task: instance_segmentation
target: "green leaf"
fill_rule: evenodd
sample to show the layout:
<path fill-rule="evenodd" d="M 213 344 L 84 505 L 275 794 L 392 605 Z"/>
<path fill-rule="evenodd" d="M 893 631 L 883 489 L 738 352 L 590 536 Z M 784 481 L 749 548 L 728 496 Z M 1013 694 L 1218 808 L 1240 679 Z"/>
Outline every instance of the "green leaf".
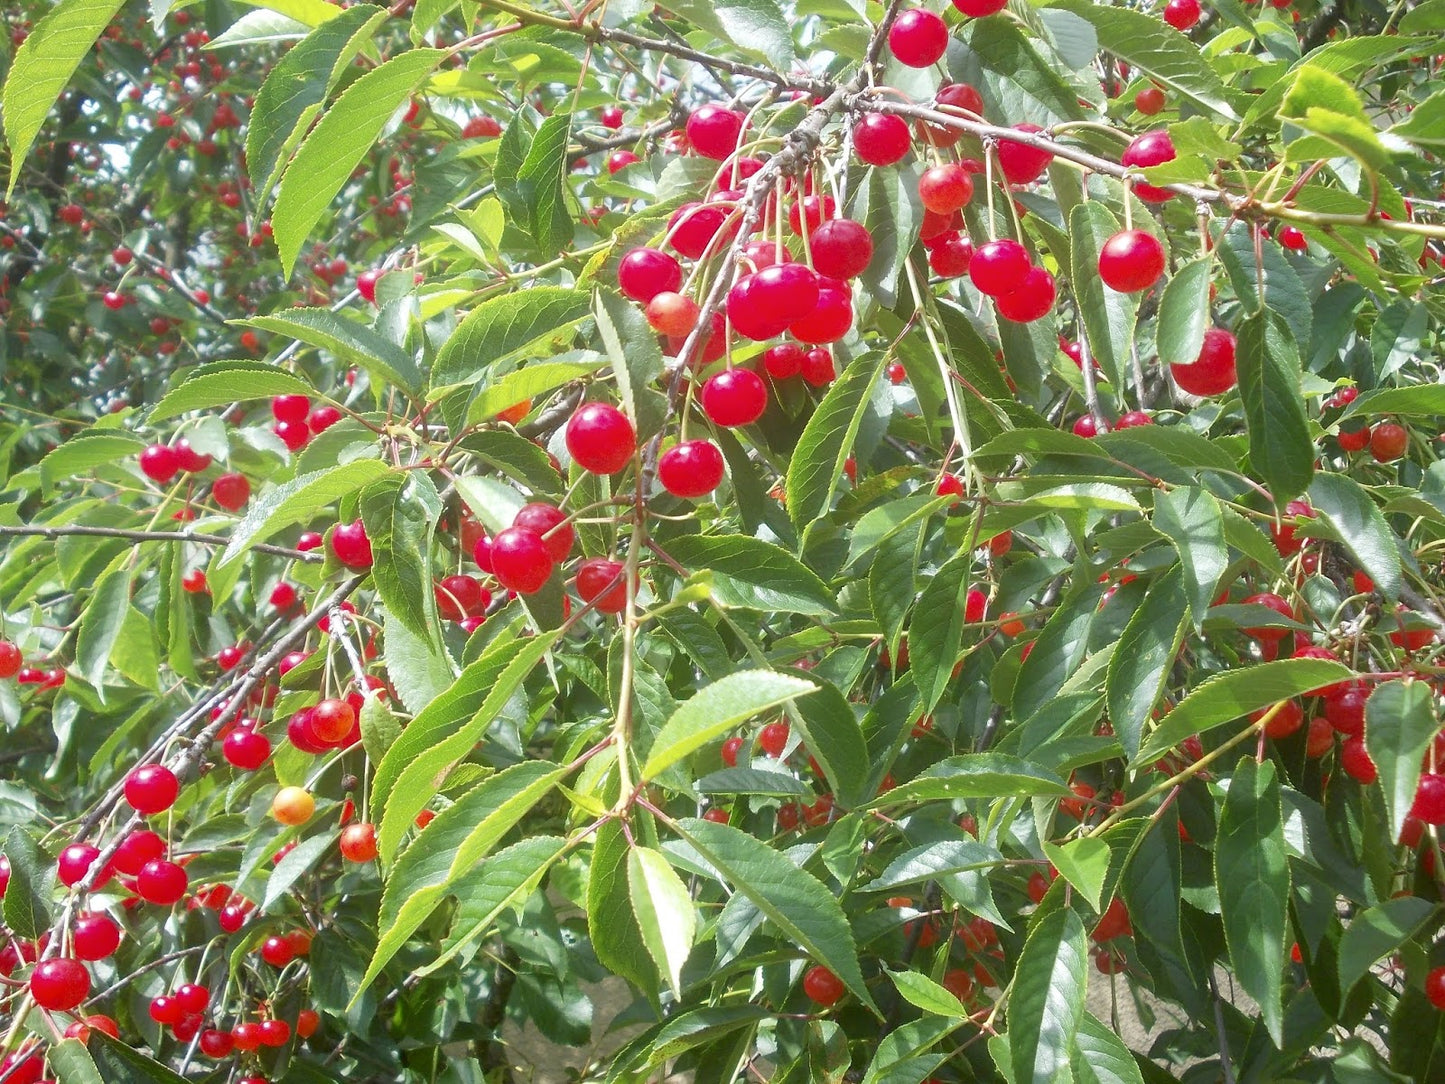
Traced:
<path fill-rule="evenodd" d="M 656 332 L 652 330 L 639 306 L 610 291 L 599 289 L 594 311 L 599 333 L 617 378 L 618 388 L 626 413 L 633 419 L 640 433 L 652 433 L 662 426 L 665 413 L 664 401 L 651 390 L 663 371 L 663 359 Z"/>
<path fill-rule="evenodd" d="M 816 685 L 793 676 L 762 670 L 742 670 L 703 687 L 676 709 L 656 736 L 642 774 L 643 779 L 654 779 L 667 768 L 720 737 L 746 719 L 818 690 Z"/>
<path fill-rule="evenodd" d="M 736 768 L 725 768 L 702 777 L 696 781 L 695 788 L 700 794 L 715 795 L 735 795 L 742 794 L 787 797 L 811 797 L 813 793 L 809 786 L 787 772 L 740 767 Z"/>
<path fill-rule="evenodd" d="M 1239 119 L 1224 85 L 1199 48 L 1188 37 L 1149 14 L 1136 10 L 1089 3 L 1085 0 L 1053 0 L 1052 6 L 1063 8 L 1089 21 L 1097 30 L 1101 47 L 1180 96 L 1210 115 L 1232 120 Z"/>
<path fill-rule="evenodd" d="M 590 296 L 583 290 L 546 286 L 508 293 L 486 300 L 468 313 L 440 349 L 432 372 L 433 390 L 474 381 L 498 363 L 516 355 L 540 339 L 566 332 L 570 326 L 590 314 Z"/>
<path fill-rule="evenodd" d="M 146 441 L 130 433 L 91 430 L 61 443 L 41 460 L 39 467 L 42 491 L 48 495 L 57 482 L 88 472 L 99 466 L 127 460 L 138 455 L 146 446 Z"/>
<path fill-rule="evenodd" d="M 403 706 L 410 712 L 419 713 L 450 686 L 456 677 L 456 668 L 447 652 L 430 638 L 418 638 L 388 613 L 383 623 L 383 655 L 389 680 Z"/>
<path fill-rule="evenodd" d="M 1406 119 L 1390 128 L 1388 133 L 1393 137 L 1405 139 L 1417 147 L 1438 155 L 1445 146 L 1445 92 L 1437 92 L 1425 100 L 1414 105 Z"/>
<path fill-rule="evenodd" d="M 1144 1079 L 1133 1055 L 1117 1034 L 1090 1013 L 1085 1012 L 1080 1020 L 1070 1064 L 1077 1084 L 1144 1084 Z"/>
<path fill-rule="evenodd" d="M 822 683 L 813 687 L 810 694 L 797 699 L 789 706 L 789 716 L 800 731 L 805 745 L 820 767 L 839 805 L 843 808 L 850 808 L 866 800 L 871 767 L 865 738 L 852 706 L 833 684 Z"/>
<path fill-rule="evenodd" d="M 362 4 L 349 9 L 318 27 L 281 57 L 259 88 L 246 128 L 246 164 L 257 201 L 264 201 L 291 150 L 298 144 L 321 107 L 329 89 L 344 68 L 349 65 L 387 14 L 385 10 Z"/>
<path fill-rule="evenodd" d="M 589 935 L 598 960 L 613 973 L 627 979 L 651 997 L 655 997 L 657 972 L 648 964 L 649 954 L 632 906 L 628 869 L 631 846 L 620 820 L 610 819 L 601 826 L 595 836 L 589 871 L 586 900 Z"/>
<path fill-rule="evenodd" d="M 1133 295 L 1112 290 L 1105 286 L 1098 272 L 1099 254 L 1105 242 L 1122 228 L 1120 223 L 1104 204 L 1095 199 L 1077 204 L 1069 214 L 1071 278 L 1075 286 L 1075 296 L 1091 353 L 1116 389 L 1125 388 L 1137 314 L 1137 302 Z"/>
<path fill-rule="evenodd" d="M 240 0 L 244 4 L 273 11 L 307 27 L 318 27 L 329 20 L 339 17 L 345 9 L 324 0 Z"/>
<path fill-rule="evenodd" d="M 34 836 L 18 825 L 10 828 L 3 850 L 10 864 L 11 876 L 7 890 L 0 900 L 0 911 L 7 926 L 18 936 L 27 940 L 35 940 L 49 924 L 47 900 L 50 894 L 50 878 L 54 862 L 40 850 Z"/>
<path fill-rule="evenodd" d="M 1375 364 L 1376 379 L 1382 380 L 1399 370 L 1419 353 L 1427 335 L 1429 312 L 1421 302 L 1400 299 L 1385 307 L 1379 314 L 1370 330 L 1370 351 Z"/>
<path fill-rule="evenodd" d="M 352 82 L 322 115 L 306 137 L 282 176 L 271 220 L 284 272 L 289 277 L 306 239 L 355 168 L 364 159 L 389 118 L 430 75 L 448 54 L 437 49 L 417 49 L 392 57 Z"/>
<path fill-rule="evenodd" d="M 849 215 L 864 225 L 874 239 L 873 257 L 858 278 L 870 295 L 889 308 L 897 304 L 899 276 L 920 232 L 923 209 L 917 194 L 917 178 L 912 170 L 869 168 L 864 183 L 857 185 Z"/>
<path fill-rule="evenodd" d="M 235 361 L 217 361 L 188 371 L 177 386 L 165 394 L 147 416 L 148 425 L 196 410 L 208 410 L 236 403 L 269 398 L 285 394 L 316 395 L 316 391 L 307 381 L 287 371 L 263 362 Z"/>
<path fill-rule="evenodd" d="M 422 384 L 422 377 L 411 354 L 388 338 L 364 325 L 325 308 L 284 309 L 282 313 L 235 322 L 285 336 L 330 352 L 340 360 L 357 363 L 379 384 L 386 383 L 395 384 L 411 392 L 420 391 Z"/>
<path fill-rule="evenodd" d="M 1232 776 L 1219 819 L 1215 845 L 1215 882 L 1219 890 L 1220 912 L 1231 964 L 1242 989 L 1259 1004 L 1265 1024 L 1276 1046 L 1283 1043 L 1283 1014 L 1281 980 L 1285 965 L 1290 876 L 1285 847 L 1280 787 L 1272 761 L 1258 763 L 1249 755 L 1242 757 Z"/>
<path fill-rule="evenodd" d="M 1217 585 L 1229 563 L 1223 513 L 1217 498 L 1205 488 L 1182 486 L 1169 491 L 1155 494 L 1153 524 L 1178 551 L 1186 583 L 1189 610 L 1197 633 L 1202 628 L 1203 620 L 1217 593 Z"/>
<path fill-rule="evenodd" d="M 543 761 L 524 761 L 486 779 L 440 812 L 401 854 L 386 879 L 380 906 L 377 947 L 354 996 L 354 1002 L 462 877 L 469 873 L 526 814 L 567 774 L 568 769 Z"/>
<path fill-rule="evenodd" d="M 379 763 L 386 752 L 400 735 L 403 728 L 401 720 L 394 714 L 380 695 L 367 695 L 360 712 L 359 721 L 363 747 L 369 760 L 374 763 Z"/>
<path fill-rule="evenodd" d="M 790 457 L 785 485 L 787 512 L 799 532 L 810 523 L 826 514 L 868 408 L 872 391 L 887 362 L 887 355 L 881 354 L 856 357 L 831 386 L 807 423 Z"/>
<path fill-rule="evenodd" d="M 667 541 L 666 550 L 678 563 L 697 572 L 709 571 L 712 575 L 712 599 L 722 607 L 823 616 L 835 614 L 836 601 L 822 580 L 784 549 L 772 543 L 741 535 L 690 535 Z"/>
<path fill-rule="evenodd" d="M 1408 895 L 1387 900 L 1354 915 L 1339 941 L 1338 958 L 1340 989 L 1342 999 L 1370 971 L 1376 962 L 1413 938 L 1436 913 L 1438 904 L 1426 899 Z"/>
<path fill-rule="evenodd" d="M 1034 648 L 1020 666 L 1012 708 L 1021 717 L 1028 717 L 1041 710 L 1054 699 L 1083 661 L 1089 646 L 1091 628 L 1099 610 L 1099 603 L 1104 591 L 1103 584 L 1087 582 L 1066 594 L 1034 643 Z"/>
<path fill-rule="evenodd" d="M 887 970 L 887 974 L 902 998 L 927 1014 L 939 1016 L 958 1017 L 966 1015 L 967 1011 L 957 997 L 950 990 L 919 972 Z"/>
<path fill-rule="evenodd" d="M 105 1084 L 98 1069 L 85 1045 L 77 1038 L 65 1038 L 50 1048 L 46 1055 L 57 1084 Z"/>
<path fill-rule="evenodd" d="M 852 932 L 836 896 L 815 877 L 794 865 L 787 857 L 750 835 L 728 825 L 690 818 L 678 821 L 677 830 L 721 876 L 754 905 L 788 938 L 833 972 L 865 1007 L 878 1014 L 860 971 Z"/>
<path fill-rule="evenodd" d="M 373 549 L 372 579 L 388 612 L 421 640 L 439 638 L 431 556 L 432 533 L 442 513 L 442 501 L 427 474 L 413 470 L 404 474 L 390 474 L 367 486 L 359 495 L 359 510 Z"/>
<path fill-rule="evenodd" d="M 76 666 L 82 676 L 96 689 L 104 701 L 103 679 L 110 656 L 120 635 L 130 604 L 132 568 L 122 567 L 109 570 L 96 585 L 82 616 L 76 646 Z"/>
<path fill-rule="evenodd" d="M 678 15 L 723 41 L 761 57 L 777 70 L 788 70 L 794 64 L 794 52 L 790 22 L 777 0 L 666 0 L 661 7 Z"/>
<path fill-rule="evenodd" d="M 1254 664 L 1212 675 L 1195 687 L 1160 723 L 1144 742 L 1137 755 L 1129 760 L 1132 765 L 1149 764 L 1191 735 L 1199 734 L 1273 704 L 1352 677 L 1352 671 L 1342 664 L 1328 660 L 1301 658 Z"/>
<path fill-rule="evenodd" d="M 1084 1013 L 1084 998 L 1086 983 L 1087 945 L 1083 923 L 1071 908 L 1049 910 L 1036 916 L 1015 968 L 1013 989 L 1010 997 L 1007 1037 L 1014 1078 L 1020 1084 L 1052 1084 L 1059 1073 L 1067 1069 L 1076 1032 Z"/>
<path fill-rule="evenodd" d="M 503 640 L 493 643 L 476 662 L 470 665 L 446 692 L 434 700 L 410 722 L 375 770 L 372 800 L 373 808 L 383 811 L 378 819 L 378 853 L 383 865 L 390 862 L 417 813 L 433 798 L 446 772 L 473 749 L 475 743 L 557 639 L 555 631 L 537 635 L 523 641 Z"/>
<path fill-rule="evenodd" d="M 1215 250 L 1237 296 L 1247 312 L 1269 310 L 1287 322 L 1297 345 L 1310 343 L 1314 317 L 1310 296 L 1301 279 L 1279 245 L 1263 244 L 1256 254 L 1254 231 L 1245 223 L 1237 222 L 1224 229 Z"/>
<path fill-rule="evenodd" d="M 970 839 L 945 839 L 911 848 L 892 859 L 878 877 L 866 884 L 863 890 L 869 892 L 894 891 L 899 888 L 925 881 L 946 880 L 954 875 L 996 868 L 1004 861 L 1001 853 L 993 846 Z"/>
<path fill-rule="evenodd" d="M 416 970 L 421 976 L 436 971 L 472 942 L 487 934 L 503 911 L 510 907 L 519 909 L 537 888 L 551 868 L 571 847 L 567 840 L 554 836 L 538 836 L 522 840 L 487 857 L 473 871 L 451 886 L 459 904 L 449 935 L 438 958 Z"/>
<path fill-rule="evenodd" d="M 265 891 L 259 906 L 260 914 L 270 914 L 275 905 L 284 898 L 295 883 L 309 872 L 327 853 L 334 853 L 338 845 L 336 837 L 327 832 L 310 837 L 295 844 L 275 865 L 267 878 Z"/>
<path fill-rule="evenodd" d="M 925 524 L 921 519 L 906 523 L 880 541 L 869 571 L 867 582 L 869 604 L 890 655 L 896 654 L 906 619 L 914 604 L 918 563 Z M 926 666 L 932 664 L 933 658 L 925 647 Z M 924 618 L 924 627 L 937 618 L 936 614 Z M 938 643 L 935 647 L 942 655 L 946 645 Z M 926 633 L 932 631 L 925 627 L 921 630 Z"/>
<path fill-rule="evenodd" d="M 1058 871 L 1090 904 L 1098 913 L 1103 911 L 1102 891 L 1109 869 L 1112 852 L 1107 842 L 1100 838 L 1083 836 L 1058 845 L 1046 841 L 1042 845 L 1045 854 Z"/>
<path fill-rule="evenodd" d="M 1004 116 L 1027 116 L 1044 125 L 1082 118 L 1077 91 L 1055 71 L 1055 64 L 1044 59 L 1031 41 L 1011 19 L 978 19 L 965 21 L 957 33 L 967 48 L 949 51 L 949 77 L 956 82 L 967 82 L 980 90 L 988 107 Z"/>
<path fill-rule="evenodd" d="M 963 798 L 983 798 L 1013 796 L 1066 797 L 1072 793 L 1061 779 L 1053 772 L 1014 756 L 990 752 L 949 757 L 927 768 L 922 774 L 878 796 L 869 804 L 873 809 L 921 801 Z"/>
<path fill-rule="evenodd" d="M 251 546 L 265 541 L 286 528 L 311 521 L 331 505 L 390 473 L 391 468 L 377 460 L 366 459 L 300 475 L 265 492 L 253 501 L 247 513 L 233 531 L 230 542 L 217 560 L 217 567 L 222 568 L 243 556 Z"/>
<path fill-rule="evenodd" d="M 568 151 L 572 119 L 569 112 L 548 116 L 538 128 L 514 182 L 514 197 L 523 200 L 528 212 L 528 231 L 540 251 L 548 255 L 558 252 L 571 242 L 573 235 L 573 216 L 567 206 L 568 190 L 564 182 L 570 166 Z M 503 187 L 501 179 L 497 178 L 499 193 Z"/>
<path fill-rule="evenodd" d="M 1313 477 L 1315 452 L 1310 436 L 1301 387 L 1301 366 L 1298 346 L 1288 324 L 1273 311 L 1265 310 L 1246 317 L 1238 326 L 1237 369 L 1249 437 L 1251 467 L 1265 480 L 1277 505 L 1281 505 L 1305 491 Z"/>
<path fill-rule="evenodd" d="M 597 372 L 602 363 L 600 359 L 594 361 L 572 362 L 539 362 L 513 371 L 487 384 L 472 401 L 467 412 L 467 423 L 473 424 L 493 418 L 502 411 L 524 401 L 544 395 L 564 385 Z"/>
<path fill-rule="evenodd" d="M 112 1038 L 107 1034 L 94 1028 L 91 1033 L 91 1044 L 88 1049 L 103 1079 L 109 1082 L 123 1081 L 127 1084 L 186 1084 L 185 1079 L 164 1065 L 143 1054 L 126 1043 Z"/>
<path fill-rule="evenodd" d="M 36 22 L 11 61 L 0 102 L 0 113 L 12 159 L 6 198 L 13 194 L 26 158 L 50 110 L 93 45 L 121 7 L 123 0 L 61 0 Z"/>
<path fill-rule="evenodd" d="M 1145 725 L 1160 702 L 1188 624 L 1188 611 L 1183 568 L 1176 566 L 1168 570 L 1151 585 L 1144 599 L 1130 618 L 1109 661 L 1105 687 L 1108 715 L 1125 753 L 1131 757 L 1137 754 Z"/>
<path fill-rule="evenodd" d="M 561 477 L 553 467 L 546 451 L 517 433 L 499 429 L 490 429 L 473 433 L 461 440 L 461 447 L 507 476 L 521 483 L 536 494 L 558 494 L 561 489 Z"/>
<path fill-rule="evenodd" d="M 1427 683 L 1405 679 L 1376 685 L 1366 702 L 1366 724 L 1364 737 L 1367 751 L 1377 767 L 1392 839 L 1398 839 L 1404 821 L 1412 806 L 1421 770 L 1422 759 L 1438 728 Z"/>
<path fill-rule="evenodd" d="M 1422 384 L 1408 387 L 1384 388 L 1364 392 L 1346 408 L 1341 418 L 1382 414 L 1421 416 L 1445 415 L 1445 384 Z"/>
<path fill-rule="evenodd" d="M 647 847 L 631 847 L 627 855 L 627 874 L 630 900 L 644 944 L 659 970 L 668 980 L 675 994 L 682 997 L 682 968 L 691 950 L 696 931 L 696 912 L 687 888 L 662 853 Z"/>
<path fill-rule="evenodd" d="M 1179 267 L 1165 287 L 1160 302 L 1156 336 L 1157 353 L 1161 365 L 1191 363 L 1198 359 L 1209 323 L 1209 292 L 1213 267 L 1213 261 L 1205 256 L 1190 261 Z"/>
<path fill-rule="evenodd" d="M 1403 585 L 1400 549 L 1385 517 L 1367 491 L 1350 477 L 1336 473 L 1319 473 L 1309 487 L 1309 500 L 1317 515 L 1335 531 L 1344 545 L 1359 565 L 1373 580 L 1377 589 L 1391 602 L 1396 599 Z"/>
<path fill-rule="evenodd" d="M 1306 63 L 1295 74 L 1294 80 L 1279 107 L 1278 116 L 1323 139 L 1345 154 L 1354 157 L 1372 173 L 1378 173 L 1389 166 L 1391 156 L 1383 145 L 1358 93 L 1350 83 L 1329 71 Z M 1311 150 L 1303 153 L 1312 158 L 1317 156 Z M 1291 145 L 1291 159 L 1295 156 Z"/>
<path fill-rule="evenodd" d="M 919 693 L 919 712 L 929 714 L 941 700 L 952 678 L 953 669 L 958 659 L 965 623 L 966 597 L 972 579 L 973 553 L 966 551 L 955 554 L 925 583 L 910 623 L 908 642 L 911 668 Z M 912 592 L 908 591 L 907 601 L 912 602 Z"/>

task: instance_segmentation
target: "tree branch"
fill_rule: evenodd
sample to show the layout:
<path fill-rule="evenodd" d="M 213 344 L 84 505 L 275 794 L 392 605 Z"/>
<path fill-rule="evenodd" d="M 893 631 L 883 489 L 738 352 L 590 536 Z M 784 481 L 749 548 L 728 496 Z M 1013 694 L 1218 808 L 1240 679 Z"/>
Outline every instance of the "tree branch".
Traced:
<path fill-rule="evenodd" d="M 21 525 L 17 526 L 0 526 L 0 537 L 41 537 L 52 540 L 67 536 L 88 536 L 116 538 L 137 542 L 155 541 L 172 542 L 189 542 L 211 546 L 227 546 L 231 540 L 223 536 L 185 532 L 138 530 L 80 525 L 51 526 Z M 257 543 L 250 547 L 253 551 L 308 562 L 321 562 L 325 556 L 315 551 L 305 551 L 264 543 Z"/>

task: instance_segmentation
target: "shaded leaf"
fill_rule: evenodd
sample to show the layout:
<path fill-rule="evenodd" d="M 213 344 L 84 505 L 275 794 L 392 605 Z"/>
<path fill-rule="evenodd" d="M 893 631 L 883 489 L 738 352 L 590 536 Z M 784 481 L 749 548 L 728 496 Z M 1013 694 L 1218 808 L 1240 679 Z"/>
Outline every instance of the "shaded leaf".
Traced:
<path fill-rule="evenodd" d="M 1365 744 L 1371 758 L 1377 767 L 1392 839 L 1399 839 L 1402 825 L 1412 806 L 1421 772 L 1421 761 L 1440 725 L 1434 715 L 1429 686 L 1421 681 L 1395 680 L 1376 685 L 1366 702 Z"/>
<path fill-rule="evenodd" d="M 1145 725 L 1160 702 L 1188 623 L 1188 607 L 1182 567 L 1176 566 L 1168 570 L 1151 585 L 1144 599 L 1129 620 L 1109 661 L 1105 688 L 1109 719 L 1126 754 L 1132 758 L 1138 751 Z"/>
<path fill-rule="evenodd" d="M 740 723 L 760 713 L 816 691 L 817 686 L 801 679 L 771 671 L 745 670 L 727 676 L 704 687 L 677 708 L 657 735 L 642 771 L 643 779 L 653 779 L 670 766 L 717 739 Z"/>
<path fill-rule="evenodd" d="M 1014 984 L 1009 1003 L 1008 1047 L 1015 1080 L 1023 1084 L 1052 1084 L 1059 1073 L 1067 1068 L 1076 1032 L 1084 1013 L 1083 1003 L 1086 984 L 1087 944 L 1083 925 L 1075 911 L 1067 908 L 1046 911 L 1036 915 L 1014 972 Z"/>
<path fill-rule="evenodd" d="M 696 913 L 688 890 L 661 852 L 645 847 L 631 847 L 627 856 L 627 873 L 630 899 L 643 941 L 659 970 L 668 980 L 675 994 L 681 998 L 682 984 L 681 970 L 691 950 L 696 930 Z"/>
<path fill-rule="evenodd" d="M 1276 503 L 1280 506 L 1307 489 L 1313 476 L 1315 452 L 1304 408 L 1299 350 L 1288 324 L 1273 311 L 1265 310 L 1246 317 L 1238 327 L 1237 365 L 1240 393 L 1244 404 L 1252 467 L 1264 478 Z"/>

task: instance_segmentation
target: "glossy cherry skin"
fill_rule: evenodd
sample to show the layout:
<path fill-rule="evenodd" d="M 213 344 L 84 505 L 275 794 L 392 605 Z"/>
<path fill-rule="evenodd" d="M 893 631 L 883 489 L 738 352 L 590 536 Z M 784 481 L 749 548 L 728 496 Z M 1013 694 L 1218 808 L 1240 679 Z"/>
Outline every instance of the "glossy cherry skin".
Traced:
<path fill-rule="evenodd" d="M 776 380 L 783 380 L 798 375 L 802 367 L 805 353 L 802 347 L 795 343 L 787 342 L 771 347 L 763 353 L 764 366 L 769 376 Z"/>
<path fill-rule="evenodd" d="M 1007 319 L 1016 322 L 1029 322 L 1042 318 L 1052 309 L 1056 296 L 1056 286 L 1053 276 L 1041 267 L 1032 267 L 1019 288 L 996 298 L 997 311 Z"/>
<path fill-rule="evenodd" d="M 969 271 L 975 250 L 969 239 L 955 232 L 939 237 L 928 249 L 929 268 L 936 274 L 944 278 L 955 278 L 963 275 Z"/>
<path fill-rule="evenodd" d="M 373 563 L 373 556 L 369 538 L 362 520 L 358 519 L 349 524 L 338 524 L 330 534 L 330 548 L 338 561 L 350 568 L 360 570 L 370 568 Z"/>
<path fill-rule="evenodd" d="M 636 450 L 636 432 L 630 420 L 616 407 L 601 401 L 583 404 L 569 419 L 565 434 L 565 442 L 569 453 L 577 464 L 591 473 L 611 475 L 619 472 L 630 463 Z"/>
<path fill-rule="evenodd" d="M 861 224 L 848 218 L 835 218 L 822 223 L 809 237 L 814 269 L 820 276 L 842 280 L 854 278 L 867 268 L 873 256 L 874 248 L 871 233 Z"/>
<path fill-rule="evenodd" d="M 249 481 L 244 475 L 237 473 L 225 473 L 216 478 L 212 485 L 212 499 L 222 508 L 229 511 L 236 511 L 245 505 L 251 495 L 251 487 Z"/>
<path fill-rule="evenodd" d="M 1158 165 L 1173 160 L 1177 155 L 1167 130 L 1159 129 L 1141 134 L 1130 143 L 1121 158 L 1121 163 L 1126 166 L 1147 167 Z M 1154 203 L 1163 203 L 1173 198 L 1174 193 L 1167 189 L 1143 183 L 1134 183 L 1133 190 L 1143 201 Z"/>
<path fill-rule="evenodd" d="M 1135 97 L 1135 108 L 1142 114 L 1151 116 L 1160 113 L 1166 105 L 1166 97 L 1161 88 L 1154 86 L 1149 86 L 1138 91 Z"/>
<path fill-rule="evenodd" d="M 861 161 L 874 166 L 887 166 L 895 164 L 908 154 L 911 144 L 908 126 L 901 118 L 888 114 L 868 113 L 858 120 L 853 130 L 854 150 Z"/>
<path fill-rule="evenodd" d="M 37 1005 L 48 1011 L 63 1011 L 76 1008 L 90 992 L 91 982 L 89 972 L 79 960 L 61 957 L 57 957 L 38 963 L 30 979 L 30 991 Z"/>
<path fill-rule="evenodd" d="M 972 176 L 957 162 L 928 168 L 919 179 L 918 190 L 921 202 L 927 209 L 940 214 L 948 214 L 968 204 L 972 197 L 974 188 Z"/>
<path fill-rule="evenodd" d="M 135 810 L 143 815 L 150 815 L 163 812 L 173 805 L 179 793 L 179 783 L 173 772 L 163 765 L 150 764 L 137 767 L 128 776 L 124 785 L 124 793 L 127 801 Z"/>
<path fill-rule="evenodd" d="M 139 462 L 142 473 L 151 480 L 159 484 L 167 484 L 181 471 L 181 461 L 175 450 L 167 445 L 153 444 L 140 453 Z"/>
<path fill-rule="evenodd" d="M 1201 6 L 1198 0 L 1168 0 L 1163 13 L 1164 21 L 1177 30 L 1182 32 L 1191 28 L 1198 22 L 1201 16 Z"/>
<path fill-rule="evenodd" d="M 908 9 L 899 13 L 890 28 L 888 38 L 889 48 L 898 61 L 908 67 L 926 68 L 940 60 L 946 51 L 949 38 L 947 28 L 941 17 L 925 9 Z"/>
<path fill-rule="evenodd" d="M 723 455 L 716 445 L 706 440 L 689 440 L 675 445 L 662 455 L 658 462 L 658 479 L 666 490 L 676 496 L 691 499 L 703 497 L 715 490 L 723 478 L 725 467 Z"/>
<path fill-rule="evenodd" d="M 744 369 L 728 369 L 713 375 L 704 385 L 701 396 L 704 411 L 715 424 L 726 427 L 736 427 L 751 424 L 760 417 L 768 405 L 766 388 L 757 373 Z"/>
<path fill-rule="evenodd" d="M 740 277 L 729 290 L 726 301 L 726 308 L 728 319 L 733 329 L 745 337 L 754 341 L 764 341 L 780 334 L 787 328 L 789 319 L 761 302 L 757 291 L 759 275 L 749 274 Z"/>
<path fill-rule="evenodd" d="M 512 527 L 501 531 L 492 541 L 491 555 L 493 572 L 503 586 L 520 594 L 533 594 L 540 590 L 550 577 L 555 565 L 543 540 L 533 531 L 524 528 Z"/>
<path fill-rule="evenodd" d="M 729 214 L 723 207 L 693 201 L 678 208 L 669 220 L 669 243 L 681 254 L 691 259 L 699 259 L 714 246 L 714 241 L 723 229 Z"/>
<path fill-rule="evenodd" d="M 689 145 L 700 155 L 720 161 L 725 159 L 735 152 L 745 119 L 741 113 L 713 104 L 707 104 L 694 111 L 686 121 L 686 133 Z"/>
<path fill-rule="evenodd" d="M 819 344 L 831 343 L 845 336 L 853 325 L 852 297 L 850 288 L 842 281 L 824 278 L 819 280 L 819 293 L 816 305 L 808 315 L 794 321 L 789 327 L 790 334 L 804 343 Z"/>
<path fill-rule="evenodd" d="M 969 275 L 974 285 L 980 292 L 997 297 L 1021 288 L 1032 269 L 1032 265 L 1024 246 L 1010 238 L 985 243 L 976 249 L 969 263 Z"/>
<path fill-rule="evenodd" d="M 1163 274 L 1166 262 L 1163 247 L 1153 235 L 1141 230 L 1124 230 L 1110 237 L 1101 248 L 1098 264 L 1099 276 L 1111 289 L 1126 293 L 1138 292 L 1153 286 Z"/>
<path fill-rule="evenodd" d="M 841 999 L 846 991 L 844 984 L 833 972 L 821 965 L 814 965 L 804 974 L 803 985 L 804 992 L 811 1000 L 824 1007 L 829 1007 Z"/>
<path fill-rule="evenodd" d="M 1236 339 L 1230 332 L 1215 327 L 1206 330 L 1200 354 L 1194 362 L 1170 365 L 1171 376 L 1181 390 L 1196 396 L 1211 396 L 1221 394 L 1233 388 L 1237 382 L 1236 367 Z"/>
<path fill-rule="evenodd" d="M 1007 0 L 952 0 L 954 7 L 965 15 L 976 18 L 983 17 L 1002 11 L 1007 5 Z"/>
<path fill-rule="evenodd" d="M 555 506 L 542 502 L 532 502 L 519 509 L 511 525 L 532 530 L 542 538 L 553 561 L 560 563 L 567 559 L 575 543 L 575 531 L 565 512 Z"/>
<path fill-rule="evenodd" d="M 1052 152 L 1004 138 L 1000 140 L 997 147 L 999 165 L 1010 184 L 1028 184 L 1038 179 L 1048 167 L 1053 158 Z M 1021 123 L 1013 126 L 1014 130 L 1032 135 L 1041 132 L 1043 128 L 1030 123 Z"/>
<path fill-rule="evenodd" d="M 935 105 L 955 107 L 980 117 L 983 112 L 982 98 L 974 87 L 966 83 L 944 84 L 935 95 Z M 943 148 L 953 146 L 962 136 L 962 130 L 920 120 L 918 129 L 925 141 L 936 147 Z"/>
<path fill-rule="evenodd" d="M 620 261 L 618 271 L 618 284 L 623 294 L 632 300 L 646 304 L 661 292 L 677 292 L 681 288 L 683 281 L 682 267 L 674 257 L 658 249 L 642 247 L 631 250 Z"/>
<path fill-rule="evenodd" d="M 576 589 L 583 602 L 592 603 L 599 612 L 611 614 L 620 613 L 626 606 L 626 590 L 625 569 L 622 563 L 605 558 L 592 558 L 585 561 L 577 568 Z"/>

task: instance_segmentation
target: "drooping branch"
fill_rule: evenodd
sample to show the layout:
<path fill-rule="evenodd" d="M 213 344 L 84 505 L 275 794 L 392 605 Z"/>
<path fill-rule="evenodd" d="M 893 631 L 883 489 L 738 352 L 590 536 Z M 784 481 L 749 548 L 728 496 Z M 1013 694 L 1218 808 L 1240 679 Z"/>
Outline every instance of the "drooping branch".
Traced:
<path fill-rule="evenodd" d="M 188 542 L 211 546 L 226 546 L 231 540 L 223 536 L 191 532 L 140 530 L 82 525 L 43 526 L 37 525 L 19 525 L 15 526 L 0 526 L 0 537 L 39 537 L 54 540 L 67 536 L 86 536 L 114 538 L 136 542 L 158 541 L 165 542 Z M 321 562 L 325 556 L 315 551 L 306 551 L 265 543 L 256 543 L 248 548 L 257 552 L 308 562 Z"/>

